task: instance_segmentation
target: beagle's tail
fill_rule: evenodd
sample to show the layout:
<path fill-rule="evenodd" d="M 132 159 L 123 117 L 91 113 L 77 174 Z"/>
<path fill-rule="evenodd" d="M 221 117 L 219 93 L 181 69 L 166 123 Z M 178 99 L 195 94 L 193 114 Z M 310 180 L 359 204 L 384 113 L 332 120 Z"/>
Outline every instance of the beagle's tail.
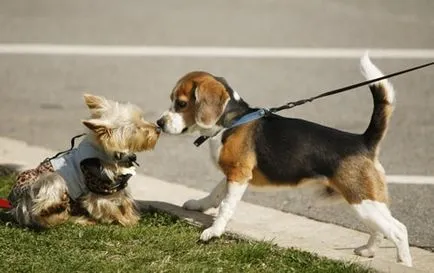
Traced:
<path fill-rule="evenodd" d="M 367 146 L 374 151 L 376 151 L 379 144 L 384 137 L 387 131 L 389 121 L 391 117 L 394 107 L 395 94 L 392 86 L 389 81 L 386 79 L 372 83 L 369 87 L 373 97 L 374 107 L 370 123 L 363 135 Z M 371 62 L 367 52 L 361 59 L 361 70 L 366 79 L 370 80 L 384 76 L 382 72 Z"/>

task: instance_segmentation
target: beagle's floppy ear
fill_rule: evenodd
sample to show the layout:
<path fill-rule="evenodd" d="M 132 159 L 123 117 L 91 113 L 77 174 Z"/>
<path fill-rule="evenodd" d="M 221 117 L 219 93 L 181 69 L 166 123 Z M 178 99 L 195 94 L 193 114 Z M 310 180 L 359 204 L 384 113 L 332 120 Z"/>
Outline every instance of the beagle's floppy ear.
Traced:
<path fill-rule="evenodd" d="M 196 100 L 196 108 L 195 121 L 200 127 L 208 129 L 213 127 L 217 122 L 220 117 L 223 113 L 226 106 L 230 98 L 230 97 L 225 88 L 220 82 L 213 80 L 209 80 L 203 82 L 195 87 L 194 93 Z"/>
<path fill-rule="evenodd" d="M 85 102 L 89 109 L 92 116 L 92 118 L 100 118 L 105 111 L 110 108 L 110 104 L 108 100 L 103 97 L 93 95 L 89 94 L 84 94 L 84 98 Z"/>

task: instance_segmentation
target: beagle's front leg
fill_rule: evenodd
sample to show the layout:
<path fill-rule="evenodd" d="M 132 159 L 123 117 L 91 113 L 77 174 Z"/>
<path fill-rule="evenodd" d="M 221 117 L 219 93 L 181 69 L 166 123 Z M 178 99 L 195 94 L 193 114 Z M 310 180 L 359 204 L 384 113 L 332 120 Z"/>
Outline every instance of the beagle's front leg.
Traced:
<path fill-rule="evenodd" d="M 248 186 L 248 181 L 244 181 L 240 182 L 236 181 L 227 181 L 227 192 L 220 205 L 219 211 L 214 222 L 211 227 L 208 228 L 203 231 L 199 240 L 206 241 L 214 237 L 220 237 L 224 232 L 227 224 L 233 215 L 237 204 L 240 201 Z"/>

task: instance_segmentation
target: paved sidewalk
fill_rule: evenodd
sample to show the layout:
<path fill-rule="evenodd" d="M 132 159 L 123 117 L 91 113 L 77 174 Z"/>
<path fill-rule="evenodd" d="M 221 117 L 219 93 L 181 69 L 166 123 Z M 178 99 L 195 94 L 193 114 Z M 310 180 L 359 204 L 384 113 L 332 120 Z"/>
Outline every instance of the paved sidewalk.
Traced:
<path fill-rule="evenodd" d="M 395 249 L 389 241 L 385 240 L 375 259 L 369 259 L 356 256 L 352 254 L 353 248 L 365 243 L 368 238 L 367 234 L 331 224 L 319 222 L 303 217 L 247 203 L 242 201 L 237 208 L 234 218 L 229 224 L 227 231 L 258 240 L 271 240 L 282 247 L 294 247 L 313 252 L 328 258 L 359 262 L 373 267 L 381 271 L 394 273 L 403 272 L 434 272 L 434 253 L 413 247 L 411 249 L 414 265 L 412 269 L 395 263 Z M 198 198 L 203 196 L 207 193 L 180 185 L 167 182 L 144 175 L 138 175 L 131 179 L 130 185 L 136 200 L 142 200 L 141 204 L 174 213 L 195 223 L 207 226 L 211 223 L 216 210 L 211 210 L 205 214 L 194 212 L 188 212 L 179 207 L 185 200 L 192 198 Z M 34 165 L 39 163 L 43 158 L 53 155 L 54 151 L 28 145 L 23 142 L 0 137 L 0 164 L 11 164 Z"/>

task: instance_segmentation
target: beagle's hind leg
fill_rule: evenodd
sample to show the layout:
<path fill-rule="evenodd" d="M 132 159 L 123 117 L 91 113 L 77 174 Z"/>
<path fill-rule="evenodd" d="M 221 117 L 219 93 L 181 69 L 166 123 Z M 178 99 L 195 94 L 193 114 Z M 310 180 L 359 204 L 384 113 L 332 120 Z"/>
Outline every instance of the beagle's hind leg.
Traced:
<path fill-rule="evenodd" d="M 355 157 L 346 159 L 332 181 L 342 194 L 361 221 L 368 227 L 371 232 L 371 236 L 367 243 L 359 248 L 355 249 L 355 253 L 362 256 L 374 257 L 375 252 L 384 236 L 393 242 L 397 249 L 397 261 L 408 266 L 412 266 L 412 259 L 409 247 L 407 230 L 405 226 L 393 217 L 388 207 L 388 194 L 384 171 L 376 161 L 366 157 Z"/>
<path fill-rule="evenodd" d="M 412 258 L 409 249 L 408 236 L 406 227 L 392 216 L 385 203 L 371 200 L 365 200 L 358 204 L 351 205 L 358 215 L 367 226 L 374 231 L 366 246 L 357 249 L 360 254 L 370 254 L 373 256 L 375 250 L 378 246 L 379 241 L 383 234 L 394 243 L 397 249 L 397 261 L 407 266 L 412 266 Z"/>

